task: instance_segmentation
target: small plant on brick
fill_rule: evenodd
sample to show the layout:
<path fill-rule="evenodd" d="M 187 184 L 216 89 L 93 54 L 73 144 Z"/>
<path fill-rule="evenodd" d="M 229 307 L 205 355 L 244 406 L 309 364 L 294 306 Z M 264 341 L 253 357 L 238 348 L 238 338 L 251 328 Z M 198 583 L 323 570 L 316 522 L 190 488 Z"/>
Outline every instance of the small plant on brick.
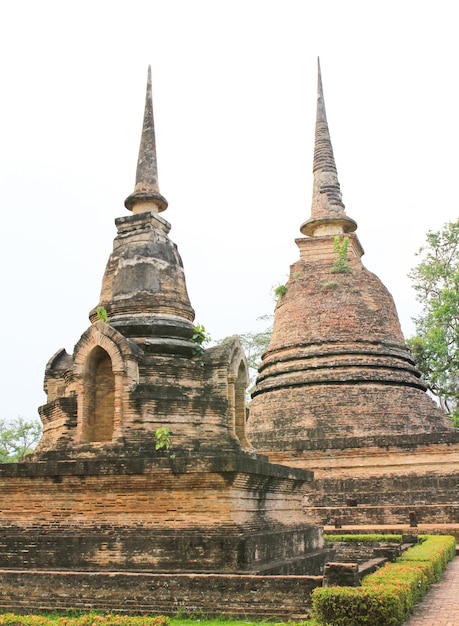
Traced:
<path fill-rule="evenodd" d="M 205 354 L 204 344 L 210 341 L 211 339 L 210 335 L 206 331 L 205 327 L 202 325 L 195 325 L 194 330 L 191 340 L 195 345 L 193 349 L 193 355 L 196 357 L 201 357 Z"/>
<path fill-rule="evenodd" d="M 169 450 L 172 444 L 171 441 L 171 434 L 168 428 L 164 427 L 160 427 L 155 431 L 155 435 L 156 441 L 155 448 L 157 451 L 162 449 Z"/>
<path fill-rule="evenodd" d="M 155 444 L 155 450 L 158 451 L 163 450 L 168 454 L 171 459 L 176 459 L 176 454 L 171 454 L 170 449 L 172 445 L 171 432 L 167 427 L 159 427 L 155 432 L 156 443 Z"/>
<path fill-rule="evenodd" d="M 326 281 L 321 284 L 321 291 L 326 291 L 334 289 L 338 287 L 339 283 L 336 281 Z"/>
<path fill-rule="evenodd" d="M 107 311 L 104 306 L 100 306 L 98 307 L 97 308 L 97 316 L 99 320 L 107 324 L 109 324 L 109 319 Z"/>
<path fill-rule="evenodd" d="M 335 258 L 332 269 L 332 273 L 347 273 L 351 271 L 349 265 L 347 258 L 348 249 L 349 241 L 349 237 L 344 237 L 342 241 L 339 235 L 335 235 L 334 240 L 334 248 Z"/>
<path fill-rule="evenodd" d="M 284 285 L 279 285 L 274 288 L 274 293 L 276 300 L 277 300 L 283 297 L 287 291 L 287 287 Z"/>

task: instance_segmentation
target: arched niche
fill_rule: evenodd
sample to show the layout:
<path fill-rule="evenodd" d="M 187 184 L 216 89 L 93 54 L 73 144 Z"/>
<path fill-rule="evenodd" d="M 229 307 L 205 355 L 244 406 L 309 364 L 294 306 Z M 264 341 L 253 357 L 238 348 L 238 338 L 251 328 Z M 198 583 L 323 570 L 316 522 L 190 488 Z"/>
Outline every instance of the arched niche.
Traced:
<path fill-rule="evenodd" d="M 247 449 L 251 447 L 246 435 L 246 390 L 249 381 L 248 368 L 243 348 L 237 336 L 231 338 L 230 347 L 228 375 L 228 399 L 230 426 L 242 447 Z"/>
<path fill-rule="evenodd" d="M 83 409 L 81 437 L 84 442 L 108 442 L 112 440 L 114 428 L 115 388 L 115 377 L 110 356 L 101 346 L 95 346 L 89 354 L 85 362 L 83 377 Z"/>
<path fill-rule="evenodd" d="M 72 387 L 77 396 L 77 440 L 83 443 L 115 441 L 123 437 L 123 424 L 126 418 L 128 392 L 139 383 L 138 363 L 144 352 L 135 344 L 128 340 L 111 326 L 101 321 L 96 321 L 81 337 L 74 350 L 74 382 Z"/>
<path fill-rule="evenodd" d="M 248 376 L 245 362 L 241 360 L 239 367 L 234 390 L 235 398 L 235 431 L 236 435 L 243 445 L 247 445 L 246 430 L 245 428 L 246 424 L 246 396 L 247 380 Z"/>

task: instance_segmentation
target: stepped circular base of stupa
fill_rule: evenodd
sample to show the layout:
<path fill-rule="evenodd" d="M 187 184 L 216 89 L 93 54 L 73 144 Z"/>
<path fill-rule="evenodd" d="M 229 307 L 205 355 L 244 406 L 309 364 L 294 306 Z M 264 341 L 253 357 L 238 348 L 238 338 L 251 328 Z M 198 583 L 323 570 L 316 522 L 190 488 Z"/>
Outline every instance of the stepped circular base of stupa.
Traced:
<path fill-rule="evenodd" d="M 390 447 L 416 447 L 424 438 L 446 436 L 454 430 L 452 423 L 428 395 L 405 342 L 392 296 L 379 279 L 362 265 L 356 235 L 349 234 L 350 255 L 346 266 L 337 271 L 334 255 L 334 238 L 330 236 L 299 239 L 300 259 L 291 266 L 290 277 L 277 303 L 271 341 L 263 356 L 249 411 L 248 431 L 251 442 L 256 450 L 279 462 L 312 468 L 327 466 L 325 461 L 318 465 L 307 465 L 313 455 L 327 455 L 331 450 L 336 458 L 344 451 L 355 450 L 354 456 L 365 455 L 364 450 L 380 450 Z"/>
<path fill-rule="evenodd" d="M 358 383 L 354 380 L 343 383 L 320 384 L 272 389 L 255 397 L 251 402 L 248 427 L 250 441 L 257 451 L 267 455 L 271 461 L 314 470 L 316 477 L 326 474 L 346 475 L 373 474 L 392 472 L 407 473 L 419 471 L 422 466 L 430 466 L 456 455 L 459 448 L 459 433 L 431 398 L 421 389 L 408 386 L 370 382 Z"/>
<path fill-rule="evenodd" d="M 391 437 L 453 431 L 453 427 L 433 400 L 422 390 L 407 386 L 367 382 L 348 381 L 348 384 L 339 383 L 310 385 L 306 387 L 291 387 L 272 389 L 266 395 L 262 394 L 255 397 L 250 404 L 249 429 L 250 439 L 257 451 L 266 452 L 277 450 L 320 449 L 347 447 L 360 439 Z"/>

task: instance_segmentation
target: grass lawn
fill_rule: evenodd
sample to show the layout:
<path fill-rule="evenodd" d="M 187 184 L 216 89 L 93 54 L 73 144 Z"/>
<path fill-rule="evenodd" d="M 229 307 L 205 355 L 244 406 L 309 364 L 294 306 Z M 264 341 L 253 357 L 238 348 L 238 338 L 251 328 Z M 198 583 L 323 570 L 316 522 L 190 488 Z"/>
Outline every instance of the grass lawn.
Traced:
<path fill-rule="evenodd" d="M 128 616 L 95 612 L 78 615 L 74 614 L 40 614 L 18 615 L 10 613 L 0 614 L 0 626 L 130 626 L 294 626 L 294 621 L 285 622 L 273 620 L 269 621 L 236 620 L 221 618 L 210 619 L 188 618 L 183 619 L 148 616 Z M 302 621 L 301 626 L 317 626 L 317 622 L 313 620 Z"/>

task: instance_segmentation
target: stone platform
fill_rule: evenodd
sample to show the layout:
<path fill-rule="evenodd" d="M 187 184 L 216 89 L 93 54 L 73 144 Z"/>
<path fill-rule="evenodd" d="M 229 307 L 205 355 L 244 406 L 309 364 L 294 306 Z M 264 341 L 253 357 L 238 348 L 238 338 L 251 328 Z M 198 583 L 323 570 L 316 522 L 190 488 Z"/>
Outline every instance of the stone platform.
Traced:
<path fill-rule="evenodd" d="M 455 524 L 447 524 L 420 524 L 414 529 L 407 524 L 371 525 L 344 525 L 339 529 L 329 525 L 324 527 L 324 534 L 398 534 L 407 535 L 412 534 L 414 530 L 419 534 L 437 534 L 454 536 L 459 544 L 459 523 Z"/>
<path fill-rule="evenodd" d="M 5 464 L 0 466 L 0 488 L 2 495 L 0 518 L 0 567 L 9 568 L 96 570 L 128 570 L 133 571 L 274 574 L 320 574 L 326 559 L 322 529 L 305 523 L 301 508 L 304 485 L 313 478 L 310 472 L 274 465 L 248 455 L 240 454 L 226 457 L 90 459 Z"/>
<path fill-rule="evenodd" d="M 302 620 L 308 615 L 310 608 L 310 592 L 322 583 L 322 576 L 262 576 L 219 574 L 162 574 L 109 571 L 76 571 L 68 572 L 0 569 L 0 610 L 19 612 L 78 610 L 97 610 L 128 614 L 143 613 L 157 613 L 166 615 L 187 614 L 213 616 L 235 616 L 239 618 L 262 619 L 273 618 Z"/>

